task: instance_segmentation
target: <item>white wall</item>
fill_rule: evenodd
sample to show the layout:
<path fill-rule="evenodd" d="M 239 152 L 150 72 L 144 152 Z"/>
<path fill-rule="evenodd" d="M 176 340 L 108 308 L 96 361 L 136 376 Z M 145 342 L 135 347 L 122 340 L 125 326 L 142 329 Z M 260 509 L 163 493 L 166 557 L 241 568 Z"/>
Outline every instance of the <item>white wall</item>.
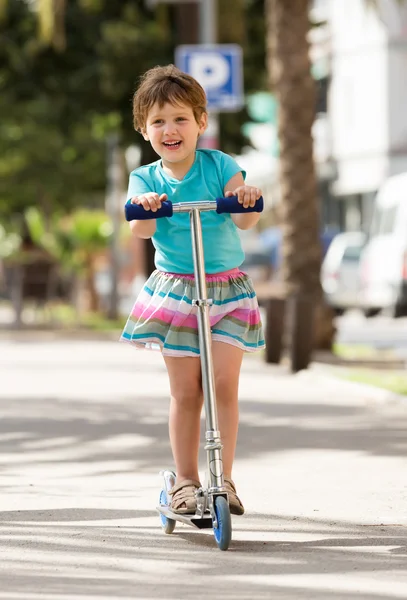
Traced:
<path fill-rule="evenodd" d="M 337 193 L 343 194 L 374 189 L 381 181 L 386 171 L 386 157 L 388 145 L 388 117 L 386 41 L 386 31 L 377 14 L 371 10 L 367 10 L 365 0 L 342 0 L 331 2 L 330 23 L 331 21 L 332 80 L 329 99 L 329 112 L 331 123 L 333 156 L 338 165 L 338 180 L 335 185 Z"/>
<path fill-rule="evenodd" d="M 337 159 L 357 157 L 363 154 L 374 154 L 378 152 L 385 152 L 388 146 L 388 115 L 387 64 L 385 50 L 377 46 L 373 46 L 365 51 L 356 53 L 348 52 L 339 54 L 333 58 L 332 65 L 333 76 L 330 91 L 329 105 L 333 140 L 333 150 Z"/>
<path fill-rule="evenodd" d="M 385 177 L 392 173 L 407 169 L 407 6 L 400 8 L 396 0 L 378 0 L 379 10 L 368 8 L 366 0 L 331 0 L 329 17 L 331 33 L 331 65 L 332 79 L 329 102 L 329 111 L 332 135 L 333 157 L 338 165 L 338 180 L 335 185 L 336 194 L 361 193 L 376 189 Z"/>

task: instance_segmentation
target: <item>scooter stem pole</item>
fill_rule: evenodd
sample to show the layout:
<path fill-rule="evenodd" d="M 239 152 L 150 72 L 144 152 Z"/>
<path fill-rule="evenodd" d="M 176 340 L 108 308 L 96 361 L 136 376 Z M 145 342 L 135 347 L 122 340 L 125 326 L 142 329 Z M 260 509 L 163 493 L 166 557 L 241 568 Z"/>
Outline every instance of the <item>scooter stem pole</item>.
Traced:
<path fill-rule="evenodd" d="M 214 372 L 211 347 L 211 334 L 209 314 L 209 306 L 206 282 L 201 218 L 199 209 L 193 209 L 190 214 L 195 281 L 197 296 L 195 302 L 197 309 L 200 353 L 206 424 L 206 449 L 208 453 L 208 469 L 211 488 L 223 487 L 223 467 L 222 463 L 220 434 L 218 430 L 218 426 Z"/>

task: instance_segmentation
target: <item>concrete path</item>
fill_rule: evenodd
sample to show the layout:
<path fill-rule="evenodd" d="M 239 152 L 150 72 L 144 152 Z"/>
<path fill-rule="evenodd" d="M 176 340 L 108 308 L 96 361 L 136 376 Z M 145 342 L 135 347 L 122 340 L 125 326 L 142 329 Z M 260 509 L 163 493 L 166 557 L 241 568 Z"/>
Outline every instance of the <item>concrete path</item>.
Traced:
<path fill-rule="evenodd" d="M 241 430 L 234 477 L 248 514 L 233 518 L 233 540 L 229 552 L 218 551 L 211 531 L 200 532 L 179 524 L 171 537 L 161 533 L 156 507 L 161 483 L 158 470 L 172 466 L 167 434 L 168 384 L 161 357 L 113 342 L 36 340 L 36 334 L 23 341 L 0 340 L 0 599 L 17 600 L 197 599 L 388 600 L 407 598 L 407 494 L 406 490 L 407 406 L 399 402 L 379 403 L 346 391 L 339 383 L 310 374 L 293 376 L 251 357 L 246 358 L 241 383 Z"/>

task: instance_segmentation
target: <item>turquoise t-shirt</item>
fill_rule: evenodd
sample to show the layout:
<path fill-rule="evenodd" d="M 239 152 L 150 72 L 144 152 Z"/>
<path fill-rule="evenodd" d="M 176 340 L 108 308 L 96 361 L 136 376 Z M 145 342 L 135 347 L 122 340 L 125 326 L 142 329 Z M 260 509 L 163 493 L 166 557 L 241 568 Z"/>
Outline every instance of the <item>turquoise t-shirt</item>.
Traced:
<path fill-rule="evenodd" d="M 233 158 L 219 150 L 198 149 L 192 167 L 181 181 L 167 175 L 162 168 L 160 160 L 132 171 L 129 178 L 128 199 L 147 192 L 166 193 L 169 200 L 175 203 L 204 200 L 213 200 L 224 195 L 225 184 L 238 172 L 246 175 Z M 157 219 L 155 233 L 152 239 L 155 250 L 155 264 L 157 269 L 166 272 L 190 274 L 194 273 L 189 213 L 176 213 L 170 218 L 165 217 Z M 214 211 L 201 213 L 205 261 L 205 272 L 209 274 L 221 272 L 240 266 L 244 260 L 244 256 L 237 228 L 229 214 L 218 214 Z"/>

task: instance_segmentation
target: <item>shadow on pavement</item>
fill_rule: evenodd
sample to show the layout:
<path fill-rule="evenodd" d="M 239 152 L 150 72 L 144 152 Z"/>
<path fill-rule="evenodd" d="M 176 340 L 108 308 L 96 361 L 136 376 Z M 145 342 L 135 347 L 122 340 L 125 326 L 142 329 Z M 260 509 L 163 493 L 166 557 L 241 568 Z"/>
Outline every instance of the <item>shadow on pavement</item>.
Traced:
<path fill-rule="evenodd" d="M 200 532 L 178 525 L 173 536 L 165 536 L 160 530 L 158 516 L 154 510 L 112 510 L 96 508 L 53 508 L 47 510 L 0 511 L 1 582 L 6 595 L 0 590 L 0 598 L 24 600 L 85 598 L 96 599 L 162 598 L 166 600 L 180 600 L 184 598 L 207 598 L 208 594 L 223 600 L 269 599 L 286 600 L 392 600 L 406 596 L 396 591 L 390 594 L 389 573 L 404 576 L 406 569 L 406 528 L 398 526 L 366 527 L 353 523 L 334 523 L 321 520 L 258 514 L 234 520 L 235 537 L 227 554 L 218 551 L 211 532 Z M 130 398 L 117 396 L 110 402 L 90 402 L 85 399 L 32 398 L 4 399 L 0 416 L 0 465 L 14 494 L 19 483 L 19 474 L 28 466 L 50 466 L 54 477 L 63 477 L 63 469 L 70 463 L 86 466 L 86 474 L 80 474 L 84 481 L 109 473 L 154 473 L 168 463 L 170 454 L 167 433 L 168 398 L 141 396 L 134 402 Z M 242 397 L 239 458 L 252 458 L 261 454 L 302 448 L 352 450 L 378 455 L 405 455 L 407 416 L 378 418 L 374 411 L 361 407 L 311 403 L 251 401 Z M 348 589 L 339 592 L 343 575 L 360 578 Z M 376 589 L 376 577 L 388 577 Z M 4 485 L 2 492 L 7 495 L 8 486 Z"/>
<path fill-rule="evenodd" d="M 99 403 L 76 399 L 40 398 L 3 399 L 0 415 L 0 468 L 9 471 L 11 478 L 17 467 L 31 463 L 36 465 L 77 463 L 98 464 L 97 473 L 156 472 L 172 463 L 168 434 L 168 398 L 141 396 L 134 400 L 117 396 L 110 402 Z M 362 452 L 382 456 L 405 456 L 407 452 L 407 412 L 395 415 L 378 415 L 370 409 L 362 407 L 307 403 L 246 401 L 243 397 L 240 403 L 241 416 L 237 459 L 246 459 L 269 453 L 303 449 L 327 449 Z"/>
<path fill-rule="evenodd" d="M 157 516 L 150 526 L 138 525 L 136 519 L 146 517 L 145 511 L 129 510 L 108 511 L 95 508 L 86 510 L 4 511 L 0 515 L 0 533 L 7 550 L 3 555 L 2 589 L 6 589 L 10 598 L 31 599 L 34 592 L 53 599 L 68 597 L 119 598 L 206 598 L 210 592 L 213 597 L 242 600 L 249 598 L 292 600 L 299 598 L 321 600 L 387 600 L 404 597 L 396 589 L 390 594 L 383 592 L 377 582 L 363 578 L 368 573 L 375 573 L 378 581 L 391 570 L 393 575 L 404 573 L 407 552 L 405 527 L 381 527 L 379 536 L 375 527 L 362 527 L 354 523 L 333 524 L 317 519 L 297 520 L 298 530 L 286 534 L 292 522 L 290 518 L 279 518 L 264 514 L 236 519 L 233 523 L 238 537 L 244 532 L 247 538 L 234 540 L 228 552 L 222 553 L 217 549 L 211 532 L 199 532 L 180 525 L 170 537 L 160 531 Z M 251 525 L 256 518 L 268 521 L 269 535 L 266 541 L 255 539 L 257 534 L 251 534 Z M 357 577 L 361 577 L 352 590 L 334 591 L 332 585 L 346 575 Z M 80 525 L 70 520 L 92 521 L 92 515 L 98 520 L 116 519 L 116 524 Z M 43 512 L 49 515 L 48 523 L 44 522 Z M 306 533 L 309 539 L 303 541 L 301 533 Z"/>

